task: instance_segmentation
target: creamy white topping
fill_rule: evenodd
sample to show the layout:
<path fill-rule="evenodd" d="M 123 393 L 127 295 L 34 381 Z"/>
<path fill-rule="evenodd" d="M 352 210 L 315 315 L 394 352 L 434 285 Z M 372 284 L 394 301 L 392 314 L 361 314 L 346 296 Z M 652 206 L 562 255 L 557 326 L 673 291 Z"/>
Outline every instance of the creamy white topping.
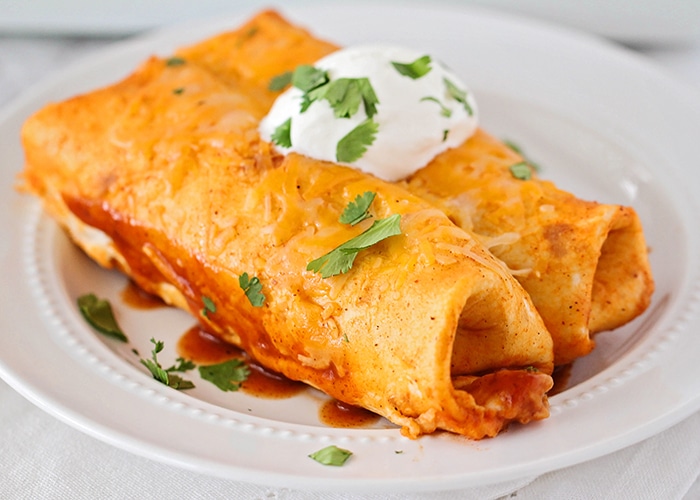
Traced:
<path fill-rule="evenodd" d="M 306 110 L 301 111 L 305 92 L 293 86 L 280 95 L 260 125 L 261 136 L 266 140 L 275 142 L 282 153 L 295 152 L 321 160 L 345 163 L 389 181 L 402 179 L 424 166 L 438 154 L 452 147 L 458 146 L 475 132 L 477 125 L 477 107 L 473 96 L 461 80 L 437 60 L 430 58 L 429 71 L 420 77 L 405 76 L 392 63 L 409 65 L 427 54 L 413 50 L 391 46 L 370 45 L 353 47 L 338 51 L 316 62 L 313 67 L 326 71 L 330 83 L 340 78 L 367 78 L 377 98 L 376 113 L 370 118 L 376 123 L 377 131 L 374 140 L 357 160 L 346 162 L 340 161 L 337 156 L 338 142 L 369 117 L 363 104 L 351 117 L 337 117 L 328 99 L 313 100 Z M 288 138 L 292 146 L 285 147 L 272 139 L 276 130 L 291 118 Z"/>

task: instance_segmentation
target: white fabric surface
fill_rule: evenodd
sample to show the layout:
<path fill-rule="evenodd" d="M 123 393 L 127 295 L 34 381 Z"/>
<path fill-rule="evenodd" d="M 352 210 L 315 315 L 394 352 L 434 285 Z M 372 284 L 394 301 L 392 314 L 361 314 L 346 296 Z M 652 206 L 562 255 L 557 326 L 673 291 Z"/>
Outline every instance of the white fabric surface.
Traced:
<path fill-rule="evenodd" d="M 297 491 L 233 482 L 190 472 L 135 456 L 90 437 L 53 418 L 21 397 L 4 382 L 0 382 L 0 499 L 182 498 L 325 499 L 480 499 L 515 498 L 519 500 L 542 499 L 700 499 L 700 412 L 666 431 L 641 443 L 592 461 L 534 478 L 527 478 L 505 484 L 465 491 L 392 495 L 352 495 L 339 492 L 326 493 Z M 53 70 L 105 45 L 110 41 L 84 38 L 26 38 L 0 37 L 0 105 L 9 101 L 23 89 L 43 78 Z M 700 90 L 700 47 L 647 50 L 647 54 Z"/>

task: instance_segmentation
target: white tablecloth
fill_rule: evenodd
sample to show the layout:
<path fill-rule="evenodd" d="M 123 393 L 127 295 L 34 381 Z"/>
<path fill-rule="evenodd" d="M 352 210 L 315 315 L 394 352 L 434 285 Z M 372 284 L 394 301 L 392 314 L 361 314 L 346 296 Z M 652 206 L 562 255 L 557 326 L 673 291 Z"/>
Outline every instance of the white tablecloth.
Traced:
<path fill-rule="evenodd" d="M 0 380 L 0 499 L 185 498 L 338 499 L 377 498 L 381 496 L 304 492 L 239 483 L 201 475 L 138 457 L 94 439 L 55 419 L 27 401 Z M 619 499 L 700 499 L 700 412 L 666 431 L 641 443 L 592 461 L 540 476 L 475 490 L 426 494 L 401 494 L 394 498 L 459 499 L 516 498 L 520 500 L 555 498 L 578 499 L 602 498 Z M 0 37 L 0 105 L 9 101 L 27 87 L 74 60 L 113 41 L 93 38 L 29 37 Z M 700 90 L 700 46 L 645 50 L 647 55 Z"/>

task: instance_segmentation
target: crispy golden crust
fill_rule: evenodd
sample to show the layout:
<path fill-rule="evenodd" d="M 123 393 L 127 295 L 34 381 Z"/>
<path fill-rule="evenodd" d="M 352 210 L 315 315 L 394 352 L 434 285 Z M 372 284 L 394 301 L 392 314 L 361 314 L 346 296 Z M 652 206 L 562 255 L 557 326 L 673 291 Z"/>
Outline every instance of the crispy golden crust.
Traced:
<path fill-rule="evenodd" d="M 195 63 L 172 67 L 154 57 L 122 83 L 46 107 L 28 120 L 21 132 L 27 160 L 24 178 L 27 188 L 43 199 L 46 209 L 98 263 L 119 268 L 145 289 L 192 313 L 211 331 L 243 348 L 264 366 L 316 387 L 341 400 L 373 410 L 397 424 L 410 438 L 442 428 L 473 438 L 493 436 L 511 421 L 526 422 L 548 416 L 546 392 L 551 386 L 552 341 L 528 296 L 502 265 L 476 239 L 453 224 L 444 213 L 400 187 L 354 170 L 293 155 L 281 159 L 257 135 L 261 104 L 245 87 L 220 79 Z M 338 223 L 338 217 L 348 202 L 367 190 L 378 193 L 372 207 L 375 219 L 401 213 L 401 233 L 364 251 L 347 274 L 325 279 L 305 269 L 307 263 L 363 230 Z M 238 276 L 245 272 L 260 278 L 267 301 L 262 308 L 252 307 L 238 284 Z M 202 315 L 204 295 L 218 304 L 216 314 Z M 472 386 L 455 387 L 452 379 L 471 375 Z"/>

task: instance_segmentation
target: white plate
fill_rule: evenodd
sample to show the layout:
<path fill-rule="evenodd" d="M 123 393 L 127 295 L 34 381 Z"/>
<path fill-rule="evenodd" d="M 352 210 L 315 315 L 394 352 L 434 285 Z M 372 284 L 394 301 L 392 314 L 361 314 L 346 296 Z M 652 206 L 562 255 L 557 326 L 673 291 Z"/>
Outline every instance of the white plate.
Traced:
<path fill-rule="evenodd" d="M 370 429 L 340 429 L 323 426 L 316 415 L 324 397 L 312 389 L 290 400 L 264 400 L 241 393 L 223 393 L 203 383 L 189 393 L 176 392 L 151 379 L 130 349 L 97 335 L 84 324 L 74 304 L 76 296 L 91 291 L 110 298 L 133 344 L 141 353 L 149 353 L 151 336 L 165 341 L 164 363 L 173 359 L 176 340 L 195 321 L 178 310 L 137 311 L 120 301 L 124 278 L 98 268 L 75 250 L 33 199 L 13 192 L 14 177 L 23 165 L 18 133 L 26 116 L 47 102 L 114 81 L 127 73 L 152 52 L 167 55 L 173 48 L 240 24 L 248 15 L 167 30 L 122 44 L 65 71 L 26 94 L 0 115 L 2 209 L 0 255 L 4 281 L 0 294 L 0 375 L 14 388 L 53 415 L 98 438 L 141 455 L 208 474 L 294 488 L 331 488 L 349 491 L 415 491 L 477 486 L 537 474 L 597 457 L 652 436 L 700 408 L 700 317 L 700 240 L 697 230 L 698 206 L 694 198 L 700 190 L 696 139 L 700 124 L 700 99 L 646 62 L 601 41 L 518 19 L 464 9 L 427 9 L 377 5 L 289 10 L 288 16 L 343 44 L 372 41 L 393 42 L 423 49 L 440 57 L 467 81 L 479 100 L 484 128 L 517 142 L 544 167 L 543 175 L 584 197 L 635 205 L 646 228 L 657 285 L 652 307 L 643 317 L 616 332 L 601 334 L 596 352 L 576 363 L 568 390 L 552 398 L 552 415 L 548 420 L 528 426 L 515 426 L 495 439 L 473 442 L 444 433 L 410 442 L 384 420 Z M 355 455 L 343 468 L 323 467 L 305 455 L 331 443 L 350 449 Z"/>

